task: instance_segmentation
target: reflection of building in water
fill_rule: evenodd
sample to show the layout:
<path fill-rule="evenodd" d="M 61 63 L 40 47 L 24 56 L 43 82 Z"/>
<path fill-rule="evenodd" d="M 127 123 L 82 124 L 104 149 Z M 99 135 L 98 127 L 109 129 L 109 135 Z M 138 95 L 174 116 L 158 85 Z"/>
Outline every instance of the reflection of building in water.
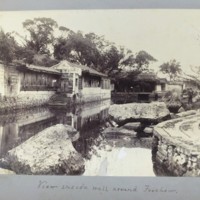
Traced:
<path fill-rule="evenodd" d="M 106 100 L 104 101 L 94 102 L 78 106 L 72 111 L 68 112 L 64 111 L 64 112 L 60 110 L 59 114 L 57 116 L 59 123 L 65 124 L 69 125 L 73 127 L 79 131 L 84 128 L 84 126 L 91 124 L 92 124 L 96 121 L 101 122 L 105 120 L 108 116 L 108 109 L 110 104 L 110 100 Z M 58 111 L 56 110 L 55 110 L 56 112 Z"/>
<path fill-rule="evenodd" d="M 110 100 L 106 100 L 104 101 L 94 102 L 75 107 L 74 110 L 67 112 L 62 110 L 58 111 L 59 110 L 54 110 L 54 112 L 58 112 L 58 114 L 56 115 L 59 122 L 60 123 L 66 124 L 71 126 L 78 130 L 79 134 L 79 138 L 75 141 L 73 143 L 74 148 L 85 157 L 88 157 L 88 153 L 98 137 L 100 133 L 100 126 L 103 121 L 107 119 L 108 115 L 108 109 L 110 105 Z"/>
<path fill-rule="evenodd" d="M 48 127 L 53 125 L 56 124 L 56 119 L 54 115 L 46 108 L 35 108 L 33 109 L 19 112 L 0 116 L 0 156 L 4 155 L 7 151 L 11 149 L 24 141 L 34 135 Z"/>
<path fill-rule="evenodd" d="M 0 115 L 0 158 L 9 150 L 15 147 L 34 135 L 49 127 L 58 123 L 65 124 L 69 125 L 75 128 L 79 131 L 80 135 L 86 135 L 83 137 L 96 137 L 99 133 L 98 131 L 94 131 L 94 129 L 100 127 L 98 126 L 108 115 L 108 108 L 110 104 L 110 100 L 106 100 L 106 101 L 87 104 L 73 108 L 73 111 L 65 110 L 51 110 L 45 107 L 41 107 L 27 110 L 22 110 L 19 112 L 2 115 Z M 85 140 L 84 138 L 83 144 L 84 145 Z"/>

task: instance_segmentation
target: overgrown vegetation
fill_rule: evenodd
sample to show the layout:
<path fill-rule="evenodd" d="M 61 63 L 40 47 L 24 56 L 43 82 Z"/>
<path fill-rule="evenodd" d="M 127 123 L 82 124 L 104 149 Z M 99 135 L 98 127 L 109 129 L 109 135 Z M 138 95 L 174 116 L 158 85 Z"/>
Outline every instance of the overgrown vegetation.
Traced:
<path fill-rule="evenodd" d="M 181 74 L 182 72 L 181 66 L 179 62 L 178 62 L 174 59 L 172 60 L 168 61 L 170 62 L 163 63 L 160 67 L 160 71 L 164 74 L 168 75 L 168 76 L 171 82 L 172 81 L 173 81 L 177 79 L 177 76 Z"/>
<path fill-rule="evenodd" d="M 80 31 L 75 32 L 66 27 L 58 26 L 57 22 L 50 18 L 35 18 L 33 19 L 28 19 L 23 22 L 23 25 L 26 35 L 22 36 L 17 33 L 5 33 L 1 29 L 0 36 L 0 59 L 8 63 L 16 59 L 20 60 L 26 63 L 49 67 L 58 62 L 65 59 L 79 64 L 86 65 L 106 74 L 115 79 L 121 76 L 120 72 L 124 72 L 126 77 L 131 80 L 138 74 L 148 69 L 149 63 L 157 60 L 145 51 L 143 50 L 135 54 L 130 50 L 123 47 L 120 47 L 113 43 L 106 40 L 103 36 L 99 36 L 94 33 L 84 33 Z M 18 40 L 14 39 L 18 37 Z"/>

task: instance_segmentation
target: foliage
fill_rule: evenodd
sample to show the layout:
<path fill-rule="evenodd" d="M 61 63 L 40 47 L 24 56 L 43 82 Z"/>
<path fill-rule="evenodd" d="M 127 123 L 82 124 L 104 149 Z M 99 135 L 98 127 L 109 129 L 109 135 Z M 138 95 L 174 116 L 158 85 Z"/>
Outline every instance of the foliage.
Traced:
<path fill-rule="evenodd" d="M 182 70 L 180 64 L 180 63 L 175 60 L 171 60 L 171 61 L 164 63 L 160 66 L 160 70 L 163 74 L 167 74 L 169 76 L 170 80 L 171 81 L 176 79 L 177 75 L 181 74 Z"/>
<path fill-rule="evenodd" d="M 77 62 L 84 65 L 92 66 L 97 65 L 97 61 L 99 57 L 98 52 L 95 45 L 91 40 L 86 37 L 80 32 L 74 33 L 75 32 L 70 32 L 68 36 L 69 37 L 62 37 L 58 38 L 55 45 L 54 46 L 54 55 L 56 59 L 61 60 L 67 59 L 68 60 L 72 62 Z"/>
<path fill-rule="evenodd" d="M 170 91 L 168 91 L 164 94 L 163 99 L 165 102 L 174 102 L 182 100 L 181 99 L 181 95 L 179 94 L 174 90 Z"/>
<path fill-rule="evenodd" d="M 136 54 L 135 63 L 138 68 L 139 69 L 143 67 L 148 68 L 148 67 L 150 63 L 150 62 L 154 61 L 152 62 L 156 61 L 156 59 L 145 51 L 141 51 Z"/>
<path fill-rule="evenodd" d="M 53 32 L 55 30 L 53 29 L 57 27 L 57 22 L 50 18 L 35 18 L 32 20 L 29 19 L 24 22 L 23 21 L 23 26 L 29 33 L 29 38 L 25 40 L 27 41 L 26 47 L 32 50 L 36 53 L 44 54 L 48 54 L 50 53 L 48 47 L 48 45 L 53 43 L 54 39 Z"/>
<path fill-rule="evenodd" d="M 16 57 L 16 51 L 17 47 L 18 47 L 16 42 L 14 38 L 8 33 L 4 33 L 4 31 L 2 30 L 0 30 L 0 60 L 1 60 L 6 63 L 12 62 Z"/>
<path fill-rule="evenodd" d="M 53 51 L 53 55 L 56 60 L 68 60 L 79 64 L 86 65 L 106 74 L 113 78 L 122 77 L 131 81 L 136 75 L 148 69 L 149 63 L 156 60 L 151 55 L 144 51 L 140 51 L 135 55 L 129 50 L 118 46 L 106 40 L 103 36 L 99 36 L 94 33 L 83 34 L 81 31 L 75 32 L 63 26 L 58 27 L 57 22 L 50 18 L 35 18 L 33 19 L 28 19 L 23 22 L 23 27 L 28 33 L 26 37 L 23 37 L 18 34 L 21 40 L 23 39 L 23 44 L 19 45 L 15 42 L 13 37 L 4 35 L 1 32 L 1 39 L 5 42 L 0 44 L 3 52 L 2 57 L 10 61 L 14 58 L 21 60 L 26 63 L 47 66 L 51 66 L 55 61 L 52 57 L 52 49 Z M 56 39 L 54 35 L 55 31 L 60 32 L 60 34 Z"/>
<path fill-rule="evenodd" d="M 199 79 L 200 75 L 200 66 L 194 66 L 196 67 L 192 66 L 191 65 L 191 70 L 195 73 L 196 77 L 198 77 Z"/>
<path fill-rule="evenodd" d="M 163 101 L 165 102 L 167 106 L 171 113 L 172 112 L 177 113 L 179 109 L 180 109 L 183 104 L 182 103 L 181 95 L 179 94 L 174 90 L 172 91 L 167 91 L 162 98 L 162 102 Z"/>
<path fill-rule="evenodd" d="M 186 74 L 186 78 L 187 82 L 189 82 L 191 86 L 192 86 L 196 88 L 200 89 L 200 66 L 191 66 L 191 70 L 195 73 L 193 74 Z"/>
<path fill-rule="evenodd" d="M 111 77 L 114 77 L 120 73 L 124 68 L 130 72 L 126 75 L 133 75 L 136 71 L 140 72 L 147 68 L 150 62 L 156 60 L 150 55 L 144 51 L 139 52 L 135 57 L 132 52 L 122 47 L 118 47 L 113 43 L 107 42 L 103 36 L 99 36 L 94 33 L 83 34 L 83 33 L 79 31 L 76 33 L 66 28 L 62 27 L 62 32 L 66 32 L 61 37 L 57 38 L 56 42 L 54 46 L 54 55 L 56 59 L 61 60 L 66 59 L 72 62 L 77 62 L 81 64 L 89 66 L 97 70 L 107 74 Z"/>
<path fill-rule="evenodd" d="M 13 38 L 16 36 L 20 39 L 21 45 L 18 44 L 14 41 L 13 43 L 14 38 L 10 43 L 12 44 L 5 44 L 5 46 L 9 47 L 10 51 L 10 52 L 14 52 L 15 55 L 12 55 L 12 57 L 22 61 L 26 63 L 45 66 L 51 66 L 51 64 L 55 63 L 50 57 L 50 47 L 54 41 L 54 30 L 57 26 L 57 24 L 53 19 L 47 18 L 35 18 L 32 20 L 28 19 L 23 22 L 23 25 L 24 29 L 28 32 L 28 36 L 24 37 L 15 32 L 10 33 L 8 34 Z M 38 60 L 38 54 L 39 56 L 44 58 Z M 10 54 L 5 53 L 9 56 Z"/>
<path fill-rule="evenodd" d="M 32 60 L 34 64 L 35 65 L 39 66 L 43 66 L 50 67 L 58 63 L 55 59 L 50 58 L 47 54 L 35 54 L 32 59 Z"/>

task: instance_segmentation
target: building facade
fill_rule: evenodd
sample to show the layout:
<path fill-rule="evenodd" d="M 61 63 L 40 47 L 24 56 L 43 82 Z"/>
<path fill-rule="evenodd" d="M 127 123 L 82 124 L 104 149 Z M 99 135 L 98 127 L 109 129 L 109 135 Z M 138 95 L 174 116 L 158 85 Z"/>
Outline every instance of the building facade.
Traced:
<path fill-rule="evenodd" d="M 109 78 L 105 75 L 96 71 L 86 66 L 74 64 L 67 61 L 62 61 L 56 65 L 52 67 L 46 67 L 30 65 L 26 65 L 22 63 L 14 63 L 7 65 L 0 62 L 0 100 L 5 102 L 9 101 L 17 105 L 17 107 L 25 107 L 36 106 L 48 103 L 51 99 L 51 103 L 56 103 L 57 100 L 59 100 L 61 104 L 76 103 L 80 102 L 82 103 L 101 100 L 106 99 L 110 99 L 110 82 Z M 7 107 L 7 104 L 3 105 L 2 103 L 2 107 Z M 12 107 L 12 105 L 8 102 L 8 105 Z"/>
<path fill-rule="evenodd" d="M 35 106 L 39 106 L 47 103 L 50 99 L 56 92 L 56 88 L 54 84 L 59 80 L 60 74 L 56 71 L 49 70 L 48 68 L 42 67 L 32 66 L 28 66 L 24 64 L 14 63 L 7 65 L 0 63 L 0 79 L 1 83 L 0 90 L 0 99 L 1 103 L 0 106 L 0 110 L 18 109 L 23 108 L 27 108 Z"/>
<path fill-rule="evenodd" d="M 57 98 L 56 96 L 54 102 L 51 102 L 51 104 L 60 104 L 65 103 L 60 100 L 64 97 L 64 96 L 69 99 L 73 101 L 78 103 L 82 103 L 103 100 L 112 98 L 111 97 L 111 91 L 110 80 L 106 75 L 99 72 L 93 69 L 83 65 L 78 65 L 65 60 L 63 61 L 62 61 L 56 65 L 51 67 L 51 69 L 56 70 L 61 73 L 61 77 L 58 83 Z M 60 94 L 60 98 L 59 100 L 59 96 Z"/>

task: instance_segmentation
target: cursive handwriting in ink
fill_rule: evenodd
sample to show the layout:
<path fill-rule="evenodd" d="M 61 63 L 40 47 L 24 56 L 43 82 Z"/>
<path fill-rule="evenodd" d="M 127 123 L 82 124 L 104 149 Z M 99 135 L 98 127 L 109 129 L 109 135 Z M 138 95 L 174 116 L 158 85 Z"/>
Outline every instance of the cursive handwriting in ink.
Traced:
<path fill-rule="evenodd" d="M 56 185 L 52 185 L 50 184 L 46 181 L 42 181 L 40 180 L 37 187 L 39 189 L 55 189 L 59 187 Z"/>
<path fill-rule="evenodd" d="M 142 192 L 149 193 L 177 193 L 177 190 L 173 189 L 169 189 L 164 187 L 158 187 L 160 188 L 153 187 L 149 185 L 145 185 L 144 191 Z"/>

